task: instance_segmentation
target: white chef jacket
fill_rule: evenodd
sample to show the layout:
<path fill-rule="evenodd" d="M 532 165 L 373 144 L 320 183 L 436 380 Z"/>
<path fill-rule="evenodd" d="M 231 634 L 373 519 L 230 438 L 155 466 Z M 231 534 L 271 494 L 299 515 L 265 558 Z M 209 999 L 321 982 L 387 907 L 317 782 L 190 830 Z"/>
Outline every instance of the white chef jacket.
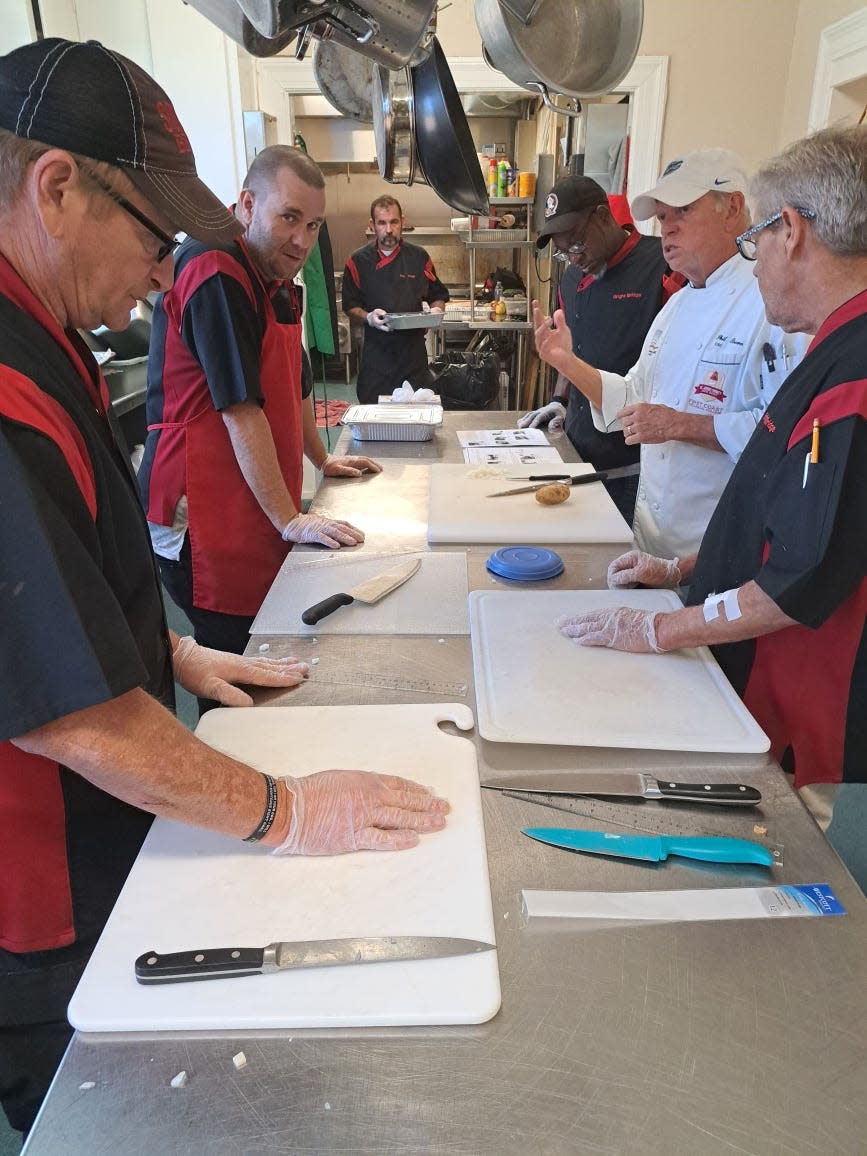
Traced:
<path fill-rule="evenodd" d="M 638 548 L 660 557 L 682 557 L 697 551 L 705 529 L 736 462 L 777 389 L 805 354 L 810 337 L 802 334 L 787 334 L 767 322 L 752 263 L 735 254 L 709 276 L 703 289 L 688 284 L 668 300 L 652 323 L 636 365 L 624 376 L 602 371 L 602 409 L 590 406 L 595 426 L 605 432 L 623 427 L 615 416 L 625 405 L 643 402 L 665 405 L 684 413 L 713 416 L 715 435 L 725 453 L 674 440 L 641 446 L 640 476 L 633 529 Z"/>

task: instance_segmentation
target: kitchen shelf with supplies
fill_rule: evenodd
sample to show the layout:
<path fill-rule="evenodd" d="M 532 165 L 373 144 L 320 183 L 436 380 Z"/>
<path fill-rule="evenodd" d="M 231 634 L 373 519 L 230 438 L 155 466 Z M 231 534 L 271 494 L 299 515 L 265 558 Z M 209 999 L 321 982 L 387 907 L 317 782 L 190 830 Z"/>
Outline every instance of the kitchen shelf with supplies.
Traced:
<path fill-rule="evenodd" d="M 471 289 L 469 328 L 496 328 L 507 330 L 525 330 L 531 328 L 529 291 L 532 255 L 535 245 L 531 232 L 533 197 L 493 197 L 489 201 L 492 218 L 502 217 L 507 210 L 521 208 L 524 221 L 517 227 L 498 228 L 485 228 L 473 227 L 474 217 L 469 217 L 469 229 L 461 235 L 469 255 L 469 278 Z M 475 301 L 475 292 L 478 252 L 487 249 L 510 249 L 517 258 L 518 270 L 525 286 L 524 308 L 521 314 L 511 311 L 502 321 L 490 319 L 490 304 Z"/>

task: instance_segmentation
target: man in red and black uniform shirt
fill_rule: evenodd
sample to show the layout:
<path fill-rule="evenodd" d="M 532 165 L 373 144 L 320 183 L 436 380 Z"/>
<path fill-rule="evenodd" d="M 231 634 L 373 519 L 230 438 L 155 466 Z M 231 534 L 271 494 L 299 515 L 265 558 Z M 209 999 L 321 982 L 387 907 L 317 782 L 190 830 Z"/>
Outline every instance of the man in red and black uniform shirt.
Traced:
<path fill-rule="evenodd" d="M 837 785 L 842 781 L 867 781 L 867 288 L 867 205 L 863 176 L 867 163 L 867 127 L 828 129 L 794 144 L 759 170 L 751 185 L 756 224 L 737 239 L 741 254 L 753 261 L 769 321 L 789 332 L 815 332 L 806 356 L 781 386 L 739 460 L 706 531 L 697 557 L 679 560 L 676 580 L 690 581 L 688 608 L 667 614 L 617 608 L 571 621 L 563 630 L 583 643 L 639 651 L 710 645 L 725 672 L 771 740 L 771 749 L 823 827 L 830 822 Z M 631 551 L 609 567 L 609 585 L 663 585 L 665 561 Z"/>
<path fill-rule="evenodd" d="M 157 300 L 148 369 L 147 421 L 149 431 L 139 478 L 153 543 L 165 587 L 192 623 L 198 643 L 242 654 L 249 639 L 249 627 L 293 543 L 314 543 L 334 548 L 363 542 L 363 533 L 345 522 L 300 512 L 304 454 L 327 476 L 356 476 L 381 469 L 369 457 L 328 455 L 317 432 L 310 385 L 302 386 L 301 311 L 293 282 L 316 241 L 325 211 L 324 179 L 316 163 L 295 148 L 279 145 L 260 151 L 251 165 L 234 210 L 245 236 L 220 248 L 189 240 L 179 249 L 173 288 Z"/>
<path fill-rule="evenodd" d="M 78 44 L 49 37 L 0 57 L 0 654 L 0 1098 L 13 1127 L 28 1131 L 72 1033 L 66 1019 L 66 1006 L 155 814 L 294 853 L 330 853 L 355 847 L 384 810 L 390 827 L 376 835 L 395 848 L 417 842 L 415 831 L 441 828 L 444 806 L 407 784 L 421 806 L 392 830 L 406 799 L 378 775 L 338 772 L 279 782 L 203 744 L 172 715 L 173 677 L 189 691 L 237 704 L 252 701 L 234 682 L 288 687 L 304 678 L 295 660 L 248 659 L 205 649 L 168 631 L 136 481 L 113 419 L 105 381 L 76 329 L 125 328 L 136 299 L 170 287 L 175 234 L 182 230 L 210 244 L 225 244 L 241 227 L 197 177 L 191 146 L 166 94 L 135 64 L 93 41 Z"/>
<path fill-rule="evenodd" d="M 567 263 L 559 288 L 559 302 L 572 336 L 573 352 L 595 368 L 625 375 L 637 362 L 651 322 L 667 299 L 685 282 L 669 271 L 658 237 L 643 236 L 631 224 L 622 226 L 614 218 L 602 186 L 586 176 L 566 177 L 554 186 L 546 199 L 545 220 L 536 243 L 540 250 L 552 240 L 555 259 Z M 595 428 L 588 399 L 561 374 L 557 380 L 551 402 L 519 419 L 519 427 L 547 425 L 553 430 L 565 426 L 569 439 L 584 461 L 590 462 L 597 471 L 636 465 L 635 475 L 604 482 L 607 490 L 625 519 L 632 525 L 637 490 L 640 445 L 627 446 L 621 430 L 604 433 Z"/>
<path fill-rule="evenodd" d="M 427 302 L 432 312 L 441 312 L 449 299 L 449 291 L 439 280 L 432 262 L 425 250 L 402 240 L 403 216 L 399 201 L 384 195 L 372 203 L 370 225 L 376 239 L 352 254 L 346 264 L 342 284 L 342 306 L 346 315 L 367 325 L 357 383 L 359 402 L 375 404 L 380 394 L 390 394 L 407 379 L 415 390 L 432 385 L 423 329 L 392 331 L 388 325 L 387 313 L 421 312 L 423 302 Z"/>

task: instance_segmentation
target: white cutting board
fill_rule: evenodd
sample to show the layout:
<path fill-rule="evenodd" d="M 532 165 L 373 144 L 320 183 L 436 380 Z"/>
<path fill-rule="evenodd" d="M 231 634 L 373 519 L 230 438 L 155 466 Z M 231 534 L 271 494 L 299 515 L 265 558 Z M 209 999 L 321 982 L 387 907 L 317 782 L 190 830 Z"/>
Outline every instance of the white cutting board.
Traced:
<path fill-rule="evenodd" d="M 560 543 L 605 543 L 628 544 L 632 542 L 632 532 L 600 482 L 573 487 L 569 499 L 557 506 L 544 506 L 537 502 L 533 493 L 498 497 L 489 496 L 499 491 L 517 487 L 523 483 L 508 478 L 554 471 L 535 466 L 509 466 L 499 476 L 472 477 L 478 466 L 435 463 L 431 465 L 428 541 L 435 544 L 472 543 L 546 545 Z M 564 468 L 575 475 L 593 470 L 587 463 L 564 463 Z"/>
<path fill-rule="evenodd" d="M 467 612 L 468 581 L 465 553 L 449 552 L 392 555 L 318 556 L 305 561 L 290 554 L 282 565 L 252 625 L 251 634 L 304 636 L 348 634 L 467 634 L 469 630 Z M 415 556 L 421 559 L 421 567 L 409 580 L 374 604 L 353 603 L 338 609 L 314 626 L 308 626 L 301 621 L 302 612 L 331 594 L 343 592 Z"/>
<path fill-rule="evenodd" d="M 473 592 L 469 596 L 470 618 L 479 733 L 488 740 L 506 742 L 710 752 L 755 753 L 767 751 L 770 741 L 746 709 L 706 647 L 661 654 L 632 654 L 605 648 L 580 646 L 560 634 L 554 620 L 563 615 L 577 615 L 604 606 L 622 605 L 663 610 L 683 608 L 675 593 L 664 590 Z"/>
<path fill-rule="evenodd" d="M 485 1022 L 497 1012 L 501 1000 L 496 952 L 440 959 L 282 972 L 260 976 L 153 986 L 138 985 L 133 976 L 133 959 L 148 949 L 169 952 L 202 946 L 262 946 L 275 940 L 420 934 L 463 937 L 495 942 L 475 747 L 469 740 L 444 734 L 436 722 L 450 719 L 465 731 L 473 726 L 472 712 L 463 704 L 217 709 L 205 714 L 196 732 L 210 744 L 267 772 L 300 775 L 336 767 L 400 774 L 424 783 L 452 802 L 446 829 L 423 837 L 417 847 L 396 853 L 362 852 L 330 857 L 276 857 L 267 849 L 165 820 L 156 819 L 69 1006 L 69 1020 L 78 1030 L 99 1032 L 455 1024 Z"/>

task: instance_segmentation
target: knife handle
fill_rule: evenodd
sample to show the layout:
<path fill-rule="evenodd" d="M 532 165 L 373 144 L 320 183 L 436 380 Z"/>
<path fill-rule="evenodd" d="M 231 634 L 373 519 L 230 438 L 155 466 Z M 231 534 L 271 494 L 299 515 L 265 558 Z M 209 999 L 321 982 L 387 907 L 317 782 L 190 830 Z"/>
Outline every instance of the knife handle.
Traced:
<path fill-rule="evenodd" d="M 308 625 L 315 625 L 322 619 L 342 606 L 351 604 L 354 599 L 346 593 L 337 593 L 319 602 L 302 613 L 301 617 L 303 622 Z"/>
<path fill-rule="evenodd" d="M 701 784 L 680 783 L 658 780 L 657 784 L 662 800 L 699 802 L 726 805 L 754 806 L 761 802 L 762 796 L 757 789 L 741 784 Z"/>
<path fill-rule="evenodd" d="M 704 837 L 696 836 L 679 837 L 675 836 L 662 836 L 662 843 L 666 856 L 674 854 L 682 857 L 720 863 L 753 863 L 765 866 L 772 866 L 774 861 L 772 852 L 764 846 L 753 841 L 715 836 Z"/>
<path fill-rule="evenodd" d="M 205 950 L 160 954 L 155 951 L 146 952 L 136 959 L 134 967 L 137 981 L 142 984 L 156 984 L 243 976 L 261 973 L 264 962 L 264 948 L 216 948 Z"/>

